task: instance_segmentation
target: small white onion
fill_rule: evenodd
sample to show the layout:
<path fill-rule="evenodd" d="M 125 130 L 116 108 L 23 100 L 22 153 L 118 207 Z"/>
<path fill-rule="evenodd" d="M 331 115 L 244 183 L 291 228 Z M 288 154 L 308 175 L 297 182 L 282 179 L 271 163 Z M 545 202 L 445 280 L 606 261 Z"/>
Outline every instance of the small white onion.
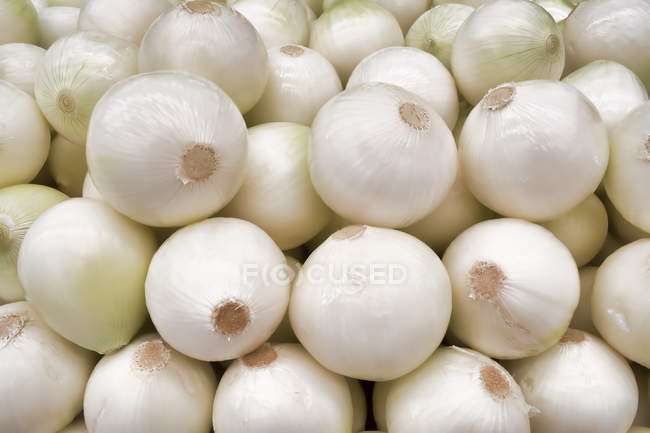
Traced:
<path fill-rule="evenodd" d="M 20 43 L 7 43 L 0 46 L 0 80 L 5 80 L 10 82 L 33 97 L 34 95 L 34 75 L 36 67 L 43 57 L 45 53 L 44 49 L 35 45 Z"/>
<path fill-rule="evenodd" d="M 576 329 L 588 332 L 595 335 L 599 335 L 595 327 L 592 320 L 591 299 L 592 301 L 593 286 L 598 267 L 594 266 L 586 266 L 579 269 L 580 281 L 580 300 L 570 324 L 570 328 Z"/>
<path fill-rule="evenodd" d="M 351 88 L 333 98 L 320 110 L 313 123 L 309 154 L 310 173 L 314 187 L 326 204 L 338 214 L 352 222 L 391 227 L 404 227 L 422 219 L 444 200 L 454 181 L 457 169 L 457 152 L 453 137 L 447 126 L 431 105 L 417 95 L 395 86 L 382 83 L 371 83 Z"/>
<path fill-rule="evenodd" d="M 554 19 L 558 23 L 566 19 L 573 9 L 574 5 L 570 2 L 573 0 L 532 0 L 536 3 L 544 8 Z"/>
<path fill-rule="evenodd" d="M 531 408 L 526 402 L 518 385 L 506 370 L 494 361 L 475 351 L 456 347 L 445 347 L 437 350 L 433 356 L 412 373 L 392 382 L 389 386 L 386 403 L 386 414 L 389 433 L 428 432 L 447 432 L 516 433 L 530 433 L 529 414 Z"/>
<path fill-rule="evenodd" d="M 406 33 L 411 26 L 416 20 L 420 16 L 428 9 L 430 1 L 426 0 L 372 0 L 390 12 L 397 20 L 403 32 Z M 326 10 L 340 0 L 323 0 L 323 8 Z"/>
<path fill-rule="evenodd" d="M 447 69 L 451 70 L 451 56 L 453 43 L 458 30 L 465 21 L 473 12 L 474 8 L 466 5 L 454 3 L 449 3 L 433 7 L 420 16 L 409 29 L 405 37 L 405 42 L 407 46 L 418 48 L 431 54 L 440 60 Z"/>
<path fill-rule="evenodd" d="M 630 112 L 648 100 L 648 94 L 643 84 L 633 71 L 618 63 L 605 60 L 597 60 L 584 66 L 565 77 L 562 81 L 572 85 L 582 92 L 596 107 L 607 127 L 612 128 Z"/>
<path fill-rule="evenodd" d="M 78 197 L 82 196 L 83 183 L 87 172 L 85 153 L 85 147 L 71 142 L 61 135 L 57 135 L 52 141 L 48 164 L 49 170 L 59 189 L 71 197 Z"/>
<path fill-rule="evenodd" d="M 55 41 L 63 37 L 71 34 L 77 31 L 80 9 L 75 7 L 55 6 L 57 7 L 47 7 L 38 11 L 38 19 L 40 35 L 40 45 L 45 48 L 49 48 Z"/>
<path fill-rule="evenodd" d="M 342 88 L 341 82 L 336 71 L 330 62 L 318 52 L 309 48 L 294 45 L 285 46 L 268 49 L 269 71 L 269 78 L 264 93 L 259 101 L 252 110 L 247 113 L 246 118 L 248 124 L 253 125 L 270 122 L 287 121 L 310 125 L 320 108 L 332 97 L 341 92 Z"/>
<path fill-rule="evenodd" d="M 451 292 L 448 276 L 439 258 L 426 245 L 410 235 L 395 230 L 365 226 L 348 226 L 329 237 L 305 262 L 295 282 L 290 304 L 291 324 L 300 342 L 320 363 L 330 370 L 354 378 L 383 381 L 402 376 L 417 367 L 438 347 L 446 331 L 451 309 Z"/>
<path fill-rule="evenodd" d="M 611 226 L 611 231 L 625 244 L 633 242 L 640 239 L 650 237 L 650 233 L 642 230 L 625 219 L 605 195 L 605 202 Z"/>
<path fill-rule="evenodd" d="M 50 146 L 50 130 L 47 122 L 41 113 L 33 97 L 7 81 L 0 80 L 0 187 L 29 182 L 36 177 L 46 161 Z"/>
<path fill-rule="evenodd" d="M 83 347 L 102 353 L 118 348 L 128 343 L 144 322 L 146 314 L 144 284 L 147 268 L 157 246 L 151 231 L 116 212 L 103 202 L 89 199 L 75 198 L 60 203 L 47 210 L 32 226 L 23 240 L 18 259 L 18 274 L 27 298 L 54 330 L 69 340 Z"/>
<path fill-rule="evenodd" d="M 633 225 L 646 232 L 650 232 L 650 190 L 647 186 L 650 182 L 650 102 L 646 102 L 630 113 L 610 134 L 610 143 L 611 149 L 610 162 L 604 182 L 608 197 L 623 217 Z"/>
<path fill-rule="evenodd" d="M 0 304 L 24 299 L 24 291 L 18 278 L 17 269 L 17 261 L 19 250 L 25 235 L 35 220 L 46 210 L 52 206 L 68 198 L 64 193 L 45 186 L 28 184 L 7 187 L 0 189 Z"/>
<path fill-rule="evenodd" d="M 302 0 L 239 0 L 232 7 L 246 18 L 253 25 L 260 35 L 267 49 L 288 44 L 308 45 L 310 30 L 310 24 L 305 6 Z"/>
<path fill-rule="evenodd" d="M 43 323 L 34 310 L 25 301 L 0 306 L 0 375 L 3 379 L 0 383 L 0 431 L 8 433 L 50 433 L 58 431 L 70 423 L 81 409 L 84 389 L 95 362 L 95 357 L 91 352 L 81 349 L 58 335 Z"/>
<path fill-rule="evenodd" d="M 650 3 L 646 0 L 591 0 L 580 3 L 566 20 L 564 30 L 564 39 L 566 44 L 567 72 L 572 71 L 595 60 L 605 59 L 618 62 L 635 72 L 644 83 L 646 88 L 650 88 L 650 25 Z"/>
<path fill-rule="evenodd" d="M 359 380 L 348 378 L 346 378 L 350 391 L 352 400 L 353 414 L 352 433 L 357 433 L 363 431 L 365 428 L 367 415 L 366 396 Z"/>
<path fill-rule="evenodd" d="M 631 425 L 637 409 L 638 399 L 638 392 L 634 376 L 631 369 L 624 359 L 598 338 L 581 331 L 569 329 L 558 344 L 541 355 L 508 363 L 508 368 L 520 385 L 527 402 L 541 412 L 531 418 L 531 430 L 536 433 L 626 433 Z"/>
<path fill-rule="evenodd" d="M 380 82 L 398 86 L 419 96 L 430 104 L 443 119 L 451 131 L 454 126 L 458 117 L 458 97 L 453 77 L 439 60 L 425 52 L 416 48 L 408 47 L 388 47 L 375 52 L 362 60 L 353 71 L 346 85 L 346 90 L 365 83 Z"/>
<path fill-rule="evenodd" d="M 451 243 L 442 260 L 449 273 L 453 290 L 453 303 L 450 332 L 469 346 L 489 356 L 504 359 L 515 359 L 538 354 L 555 344 L 565 332 L 578 304 L 580 286 L 578 270 L 569 250 L 551 233 L 540 226 L 522 220 L 512 219 L 499 219 L 482 222 L 465 231 Z"/>
<path fill-rule="evenodd" d="M 404 38 L 398 22 L 386 9 L 369 0 L 342 0 L 335 3 L 327 10 L 313 23 L 309 45 L 329 60 L 335 67 L 343 83 L 347 82 L 348 78 L 358 63 L 368 55 L 382 48 L 393 46 L 404 46 Z"/>
<path fill-rule="evenodd" d="M 281 344 L 279 345 L 266 345 L 236 361 L 229 366 L 219 383 L 214 402 L 213 425 L 216 433 L 318 433 L 351 432 L 353 413 L 350 391 L 345 379 L 327 370 L 318 364 L 303 348 L 296 344 Z"/>
<path fill-rule="evenodd" d="M 471 112 L 464 125 L 459 142 L 459 153 L 467 186 L 480 202 L 502 215 L 540 221 L 553 219 L 571 210 L 596 190 L 606 170 L 609 154 L 606 128 L 593 104 L 581 93 L 570 85 L 555 81 L 535 80 L 515 83 L 508 83 L 491 90 Z"/>
<path fill-rule="evenodd" d="M 0 45 L 15 42 L 34 44 L 38 44 L 39 38 L 38 21 L 37 12 L 34 6 L 30 0 L 0 0 Z"/>
<path fill-rule="evenodd" d="M 643 239 L 627 245 L 619 249 L 604 261 L 598 270 L 594 284 L 592 298 L 592 319 L 599 332 L 608 343 L 626 357 L 650 369 L 650 297 L 647 292 L 650 285 L 650 273 L 648 269 L 650 262 L 650 239 Z"/>
<path fill-rule="evenodd" d="M 453 73 L 460 91 L 471 104 L 477 104 L 490 89 L 504 82 L 540 79 L 559 80 L 564 68 L 564 45 L 561 32 L 551 16 L 541 7 L 530 1 L 510 0 L 494 0 L 487 3 L 468 17 L 458 31 L 453 45 L 451 62 Z"/>
<path fill-rule="evenodd" d="M 239 188 L 243 179 L 247 152 L 246 127 L 241 114 L 230 98 L 218 87 L 206 79 L 190 74 L 169 71 L 137 75 L 112 87 L 95 107 L 89 128 L 87 146 L 87 159 L 90 176 L 103 198 L 117 210 L 137 221 L 152 226 L 178 226 L 209 217 L 230 201 Z"/>
<path fill-rule="evenodd" d="M 136 69 L 137 46 L 127 41 L 97 32 L 77 32 L 56 41 L 47 51 L 36 72 L 35 81 L 35 93 L 37 102 L 46 118 L 55 130 L 74 143 L 81 145 L 85 143 L 89 120 L 96 103 L 108 88 L 117 82 L 135 73 Z"/>
<path fill-rule="evenodd" d="M 128 432 L 151 433 L 175 432 L 192 433 L 206 433 L 210 430 L 212 404 L 217 383 L 215 375 L 210 364 L 189 358 L 168 347 L 157 334 L 147 334 L 136 339 L 127 346 L 102 358 L 91 374 L 84 396 L 84 416 L 89 433 L 119 433 Z"/>
<path fill-rule="evenodd" d="M 88 431 L 83 420 L 79 420 L 74 422 L 59 432 L 60 433 L 88 433 Z"/>
<path fill-rule="evenodd" d="M 268 77 L 268 60 L 265 46 L 260 36 L 251 23 L 239 13 L 217 2 L 205 1 L 190 1 L 181 4 L 160 16 L 149 28 L 142 41 L 138 61 L 140 72 L 160 70 L 178 70 L 195 73 L 209 79 L 218 85 L 231 97 L 243 114 L 253 107 L 262 96 Z"/>

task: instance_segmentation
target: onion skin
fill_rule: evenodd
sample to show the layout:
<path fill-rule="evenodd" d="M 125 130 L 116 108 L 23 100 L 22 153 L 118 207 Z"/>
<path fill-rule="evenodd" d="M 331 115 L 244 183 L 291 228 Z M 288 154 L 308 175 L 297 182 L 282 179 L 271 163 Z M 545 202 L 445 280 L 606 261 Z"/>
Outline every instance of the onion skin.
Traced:
<path fill-rule="evenodd" d="M 33 97 L 34 95 L 34 75 L 36 67 L 43 57 L 45 53 L 44 49 L 35 45 L 20 43 L 7 43 L 0 46 L 0 79 L 8 81 Z"/>
<path fill-rule="evenodd" d="M 34 6 L 30 0 L 2 0 L 0 3 L 0 45 L 13 42 L 26 43 L 37 45 L 39 41 L 38 21 L 37 12 Z"/>

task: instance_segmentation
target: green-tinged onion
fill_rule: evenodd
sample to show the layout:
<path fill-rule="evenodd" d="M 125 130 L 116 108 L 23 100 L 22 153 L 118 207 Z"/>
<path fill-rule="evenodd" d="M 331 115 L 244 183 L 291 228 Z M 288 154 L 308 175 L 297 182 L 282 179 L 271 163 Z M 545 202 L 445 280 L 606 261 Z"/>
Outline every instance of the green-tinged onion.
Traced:
<path fill-rule="evenodd" d="M 58 135 L 52 140 L 48 163 L 49 170 L 59 189 L 71 197 L 80 197 L 82 194 L 83 185 L 87 170 L 85 154 L 85 147 L 71 142 L 61 135 Z"/>
<path fill-rule="evenodd" d="M 411 26 L 421 14 L 423 14 L 429 6 L 429 0 L 372 0 L 390 12 L 398 21 L 403 32 L 406 33 Z M 342 0 L 323 0 L 323 8 L 326 10 L 336 3 Z"/>
<path fill-rule="evenodd" d="M 30 0 L 0 0 L 0 44 L 16 42 L 34 44 L 38 44 L 39 40 L 39 35 L 37 11 Z"/>
<path fill-rule="evenodd" d="M 241 0 L 232 5 L 233 9 L 242 14 L 253 25 L 260 35 L 267 49 L 288 44 L 308 45 L 310 30 L 310 24 L 306 7 L 302 0 Z"/>
<path fill-rule="evenodd" d="M 43 57 L 45 53 L 44 49 L 35 45 L 20 43 L 7 43 L 0 45 L 0 80 L 5 80 L 13 84 L 33 97 L 34 95 L 34 76 L 36 67 Z"/>

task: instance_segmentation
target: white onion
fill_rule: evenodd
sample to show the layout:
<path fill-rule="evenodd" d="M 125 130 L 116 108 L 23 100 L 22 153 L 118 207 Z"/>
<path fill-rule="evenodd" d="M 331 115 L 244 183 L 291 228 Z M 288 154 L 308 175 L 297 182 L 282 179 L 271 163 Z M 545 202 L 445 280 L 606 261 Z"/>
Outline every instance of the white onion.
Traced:
<path fill-rule="evenodd" d="M 218 361 L 236 358 L 254 350 L 271 336 L 281 321 L 287 309 L 291 282 L 287 275 L 287 263 L 281 251 L 266 233 L 251 223 L 233 218 L 213 218 L 181 229 L 165 241 L 153 258 L 146 280 L 147 307 L 153 322 L 163 338 L 177 350 L 196 359 Z"/>
<path fill-rule="evenodd" d="M 34 75 L 36 66 L 42 59 L 45 53 L 44 49 L 35 45 L 20 43 L 7 43 L 0 46 L 0 80 L 5 80 L 13 84 L 33 97 L 34 95 Z"/>
<path fill-rule="evenodd" d="M 413 372 L 391 383 L 387 394 L 386 409 L 388 429 L 389 433 L 426 432 L 530 433 L 529 418 L 530 407 L 526 402 L 518 385 L 506 370 L 494 361 L 475 351 L 453 347 L 445 347 L 437 350 L 430 359 Z"/>
<path fill-rule="evenodd" d="M 128 343 L 144 322 L 146 314 L 144 291 L 144 281 L 149 262 L 157 246 L 151 230 L 137 224 L 114 211 L 104 203 L 96 200 L 78 198 L 64 201 L 47 210 L 32 226 L 23 241 L 18 258 L 18 274 L 25 291 L 27 299 L 41 314 L 45 322 L 61 335 L 78 345 L 102 353 L 118 348 Z"/>
<path fill-rule="evenodd" d="M 624 245 L 622 241 L 609 232 L 603 245 L 603 246 L 597 255 L 593 259 L 590 264 L 594 266 L 600 266 L 605 259 L 615 251 L 619 248 Z"/>
<path fill-rule="evenodd" d="M 586 266 L 579 269 L 580 281 L 580 298 L 579 303 L 570 324 L 570 328 L 577 329 L 588 332 L 597 336 L 598 333 L 592 321 L 591 303 L 593 290 L 593 286 L 598 267 L 594 266 Z"/>
<path fill-rule="evenodd" d="M 85 5 L 86 1 L 87 0 L 47 0 L 47 4 L 51 7 L 56 6 L 61 6 L 76 7 L 81 8 Z"/>
<path fill-rule="evenodd" d="M 631 70 L 616 62 L 604 60 L 598 60 L 584 66 L 565 77 L 562 81 L 572 85 L 582 92 L 595 105 L 607 127 L 612 128 L 634 109 L 648 100 L 648 94 L 643 84 Z"/>
<path fill-rule="evenodd" d="M 482 204 L 503 215 L 541 221 L 556 218 L 574 208 L 596 190 L 607 167 L 609 149 L 606 129 L 597 111 L 584 95 L 570 85 L 555 81 L 536 80 L 516 83 L 508 83 L 491 90 L 471 112 L 464 125 L 459 142 L 459 154 L 467 186 Z"/>
<path fill-rule="evenodd" d="M 84 416 L 89 433 L 120 433 L 127 432 L 150 433 L 205 433 L 210 430 L 212 404 L 217 382 L 210 364 L 189 358 L 168 347 L 157 334 L 147 334 L 136 339 L 127 346 L 102 358 L 90 376 L 84 397 Z"/>
<path fill-rule="evenodd" d="M 566 19 L 573 9 L 574 5 L 570 2 L 573 0 L 532 0 L 536 3 L 544 8 L 554 19 L 558 23 Z"/>
<path fill-rule="evenodd" d="M 230 98 L 212 82 L 194 75 L 178 72 L 158 72 L 134 76 L 111 88 L 97 105 L 90 122 L 87 145 L 87 161 L 92 180 L 104 199 L 120 212 L 141 223 L 153 226 L 179 226 L 208 217 L 223 207 L 235 194 L 243 181 L 247 150 L 246 130 L 243 118 Z"/>
<path fill-rule="evenodd" d="M 88 172 L 84 180 L 82 191 L 82 197 L 94 199 L 99 200 L 103 200 L 102 196 L 96 188 Z"/>
<path fill-rule="evenodd" d="M 97 32 L 77 32 L 56 41 L 47 51 L 36 72 L 35 81 L 35 91 L 36 99 L 44 115 L 55 130 L 74 143 L 81 145 L 85 143 L 89 120 L 96 103 L 108 88 L 117 82 L 135 73 L 136 69 L 137 46 L 127 41 Z"/>
<path fill-rule="evenodd" d="M 160 70 L 179 70 L 195 73 L 209 79 L 217 84 L 231 97 L 243 114 L 256 104 L 263 94 L 268 75 L 268 60 L 263 41 L 251 23 L 239 13 L 219 3 L 207 1 L 190 1 L 181 4 L 160 16 L 151 26 L 142 40 L 138 61 L 140 72 Z"/>
<path fill-rule="evenodd" d="M 39 36 L 37 12 L 34 6 L 30 0 L 0 0 L 0 45 L 7 43 L 18 42 L 34 44 L 38 44 Z"/>
<path fill-rule="evenodd" d="M 233 5 L 233 9 L 240 13 L 255 27 L 267 48 L 271 48 L 288 44 L 307 45 L 309 41 L 310 25 L 305 4 L 300 0 L 240 0 Z"/>
<path fill-rule="evenodd" d="M 529 1 L 511 0 L 494 0 L 487 3 L 468 17 L 458 31 L 453 45 L 451 62 L 453 73 L 460 91 L 471 104 L 477 104 L 490 89 L 504 82 L 540 79 L 559 79 L 564 68 L 564 44 L 561 33 L 553 19 L 543 8 Z"/>
<path fill-rule="evenodd" d="M 266 345 L 236 361 L 228 367 L 219 384 L 214 402 L 213 422 L 215 433 L 315 433 L 350 432 L 353 418 L 351 396 L 345 379 L 321 367 L 303 348 L 296 344 L 281 344 L 279 345 Z"/>
<path fill-rule="evenodd" d="M 70 423 L 82 407 L 84 388 L 95 362 L 95 356 L 90 352 L 83 350 L 61 337 L 46 326 L 25 301 L 0 306 L 0 375 L 3 379 L 0 383 L 0 431 L 8 433 L 50 433 L 58 431 Z"/>
<path fill-rule="evenodd" d="M 126 0 L 87 0 L 81 11 L 79 18 L 79 29 L 103 32 L 139 44 L 148 28 L 156 18 L 171 7 L 169 0 L 140 0 L 136 1 Z"/>
<path fill-rule="evenodd" d="M 627 245 L 619 249 L 604 261 L 598 270 L 594 284 L 592 298 L 592 319 L 599 332 L 608 343 L 626 357 L 650 369 L 650 298 L 648 294 L 648 288 L 650 284 L 650 275 L 648 271 L 650 252 L 650 239 L 643 239 Z"/>
<path fill-rule="evenodd" d="M 17 276 L 17 259 L 20 247 L 25 235 L 35 220 L 48 208 L 68 198 L 65 194 L 51 188 L 39 185 L 16 185 L 0 189 L 0 304 L 24 299 L 24 291 Z"/>
<path fill-rule="evenodd" d="M 352 400 L 353 414 L 352 433 L 357 433 L 362 431 L 365 429 L 367 414 L 366 397 L 360 382 L 356 379 L 346 378 L 349 387 Z"/>
<path fill-rule="evenodd" d="M 310 128 L 300 124 L 278 122 L 260 125 L 249 129 L 248 134 L 249 150 L 245 177 L 242 186 L 237 194 L 219 215 L 244 219 L 257 225 L 265 231 L 283 251 L 303 244 L 317 234 L 328 223 L 332 213 L 321 200 L 311 184 L 307 162 Z"/>
<path fill-rule="evenodd" d="M 52 141 L 48 164 L 49 170 L 59 189 L 72 197 L 78 197 L 82 196 L 83 185 L 87 170 L 84 146 L 80 146 L 71 142 L 61 135 L 57 135 Z"/>
<path fill-rule="evenodd" d="M 363 226 L 348 226 L 329 237 L 305 262 L 295 282 L 290 304 L 291 324 L 300 342 L 320 363 L 330 370 L 351 377 L 369 380 L 390 380 L 408 373 L 425 360 L 439 345 L 447 328 L 451 307 L 451 293 L 448 275 L 438 257 L 426 245 L 409 235 L 395 230 Z"/>
<path fill-rule="evenodd" d="M 457 153 L 452 134 L 442 119 L 425 100 L 399 87 L 382 83 L 371 83 L 351 88 L 331 99 L 319 112 L 313 123 L 309 155 L 310 172 L 313 185 L 325 203 L 338 214 L 352 222 L 393 227 L 405 227 L 426 216 L 445 198 L 455 179 L 457 167 Z"/>
<path fill-rule="evenodd" d="M 405 42 L 407 46 L 418 48 L 431 54 L 440 60 L 447 69 L 451 70 L 451 56 L 453 43 L 458 30 L 475 9 L 466 5 L 454 3 L 449 3 L 433 7 L 424 13 L 415 21 L 406 34 L 405 38 Z"/>
<path fill-rule="evenodd" d="M 373 0 L 393 15 L 397 20 L 403 32 L 406 33 L 419 16 L 421 16 L 429 7 L 429 0 Z M 332 7 L 338 0 L 323 0 L 323 8 L 326 10 Z"/>
<path fill-rule="evenodd" d="M 449 273 L 453 290 L 453 303 L 450 332 L 469 346 L 489 356 L 504 359 L 515 359 L 538 354 L 555 344 L 565 332 L 578 304 L 580 284 L 577 267 L 569 251 L 552 233 L 537 225 L 518 219 L 499 219 L 482 222 L 465 231 L 451 243 L 442 260 Z"/>
<path fill-rule="evenodd" d="M 293 330 L 291 325 L 288 310 L 282 320 L 268 341 L 275 343 L 297 343 L 298 341 Z M 302 264 L 299 260 L 289 255 L 285 251 L 285 257 L 288 267 L 286 270 L 287 274 L 287 278 L 290 282 L 290 290 L 292 290 L 296 275 L 297 276 Z"/>
<path fill-rule="evenodd" d="M 435 6 L 444 4 L 453 3 L 461 4 L 469 6 L 476 8 L 482 5 L 486 0 L 432 0 L 432 4 Z"/>
<path fill-rule="evenodd" d="M 45 48 L 49 48 L 54 42 L 62 37 L 69 35 L 76 32 L 80 10 L 79 8 L 73 7 L 55 6 L 57 7 L 47 7 L 38 11 L 38 19 L 40 35 L 40 45 Z"/>
<path fill-rule="evenodd" d="M 531 430 L 536 433 L 626 433 L 631 425 L 637 409 L 638 393 L 635 380 L 632 371 L 623 358 L 598 338 L 584 332 L 570 329 L 556 346 L 538 356 L 512 362 L 507 366 L 521 387 L 527 402 L 538 409 L 540 413 L 531 418 Z"/>
<path fill-rule="evenodd" d="M 0 187 L 29 182 L 38 174 L 46 161 L 50 146 L 50 131 L 46 120 L 41 113 L 36 103 L 32 97 L 8 81 L 0 80 Z"/>
<path fill-rule="evenodd" d="M 313 24 L 310 39 L 309 46 L 319 52 L 334 65 L 343 83 L 345 83 L 357 64 L 368 55 L 382 48 L 393 46 L 404 46 L 404 38 L 398 22 L 386 9 L 369 0 L 343 0 L 335 3 L 318 18 Z"/>
<path fill-rule="evenodd" d="M 331 235 L 335 232 L 347 226 L 352 225 L 351 222 L 333 213 L 332 217 L 326 226 L 315 236 L 305 244 L 308 253 L 311 253 Z"/>
<path fill-rule="evenodd" d="M 79 420 L 75 422 L 74 422 L 67 427 L 60 431 L 59 433 L 88 433 L 88 431 L 83 420 Z"/>
<path fill-rule="evenodd" d="M 386 409 L 386 402 L 391 383 L 391 381 L 387 381 L 383 382 L 377 382 L 374 384 L 372 397 L 373 411 L 373 416 L 376 423 L 377 427 L 385 431 L 387 430 Z"/>
<path fill-rule="evenodd" d="M 640 239 L 650 237 L 650 233 L 642 230 L 625 219 L 605 195 L 605 202 L 611 225 L 611 231 L 625 244 L 633 242 Z"/>
<path fill-rule="evenodd" d="M 346 85 L 347 89 L 366 83 L 381 82 L 398 86 L 419 96 L 434 108 L 446 123 L 449 129 L 453 129 L 458 117 L 458 97 L 453 77 L 439 60 L 425 52 L 416 48 L 408 47 L 390 47 L 379 50 L 365 58 L 358 64 L 352 73 Z"/>
<path fill-rule="evenodd" d="M 48 7 L 48 0 L 31 0 L 31 2 L 36 10 L 37 12 L 44 8 Z"/>
<path fill-rule="evenodd" d="M 268 49 L 269 71 L 269 78 L 264 93 L 259 101 L 252 110 L 247 113 L 246 120 L 249 125 L 279 121 L 287 121 L 310 125 L 319 109 L 332 97 L 341 92 L 342 88 L 340 79 L 336 71 L 330 62 L 318 52 L 309 48 L 295 45 L 284 46 Z"/>
<path fill-rule="evenodd" d="M 567 67 L 567 73 L 595 60 L 605 59 L 618 62 L 635 72 L 644 83 L 646 88 L 650 88 L 650 25 L 650 3 L 646 0 L 590 0 L 579 4 L 565 21 L 564 36 L 566 45 Z"/>
<path fill-rule="evenodd" d="M 623 217 L 633 225 L 646 232 L 650 232 L 650 191 L 647 186 L 650 181 L 650 102 L 646 102 L 630 113 L 610 134 L 610 143 L 611 149 L 610 162 L 604 182 L 608 197 Z"/>

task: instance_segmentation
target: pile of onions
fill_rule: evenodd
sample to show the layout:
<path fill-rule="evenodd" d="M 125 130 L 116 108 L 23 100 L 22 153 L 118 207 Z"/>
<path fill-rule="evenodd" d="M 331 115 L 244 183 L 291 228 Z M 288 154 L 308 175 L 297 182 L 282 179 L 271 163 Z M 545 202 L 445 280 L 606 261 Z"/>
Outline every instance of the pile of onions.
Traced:
<path fill-rule="evenodd" d="M 0 45 L 15 42 L 20 42 L 32 44 L 37 44 L 39 40 L 39 35 L 37 11 L 30 0 L 0 0 Z"/>
<path fill-rule="evenodd" d="M 44 49 L 31 44 L 17 43 L 7 43 L 0 46 L 0 80 L 5 80 L 13 84 L 21 90 L 33 96 L 34 94 L 34 75 L 36 67 L 43 57 L 45 53 Z"/>
<path fill-rule="evenodd" d="M 49 48 L 55 41 L 63 37 L 71 34 L 77 31 L 80 9 L 75 7 L 56 6 L 58 7 L 47 7 L 38 11 L 38 19 L 40 35 L 40 45 L 45 48 Z"/>
<path fill-rule="evenodd" d="M 309 43 L 310 23 L 307 6 L 300 0 L 239 0 L 231 8 L 240 13 L 255 27 L 266 47 L 271 48 L 288 44 L 306 45 Z"/>

